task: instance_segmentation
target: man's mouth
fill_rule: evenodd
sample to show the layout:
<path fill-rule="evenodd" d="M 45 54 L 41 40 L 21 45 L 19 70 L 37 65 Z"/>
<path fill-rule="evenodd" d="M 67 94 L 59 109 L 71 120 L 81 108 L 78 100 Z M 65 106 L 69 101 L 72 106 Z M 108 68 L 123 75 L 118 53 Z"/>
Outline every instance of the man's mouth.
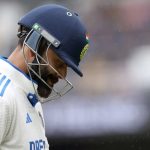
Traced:
<path fill-rule="evenodd" d="M 44 97 L 42 98 L 46 98 L 51 94 L 54 84 L 56 84 L 58 81 L 58 77 L 55 76 L 51 74 L 50 74 L 46 77 L 42 79 L 49 85 L 47 85 L 41 81 L 38 83 L 38 88 L 37 89 L 39 96 Z"/>
<path fill-rule="evenodd" d="M 40 97 L 46 98 L 50 95 L 52 91 L 53 85 L 52 85 L 49 87 L 43 83 L 39 83 L 41 84 L 38 84 L 38 86 L 37 90 Z M 50 89 L 50 87 L 51 87 L 51 88 Z"/>
<path fill-rule="evenodd" d="M 46 79 L 45 82 L 46 80 L 49 84 L 49 85 L 53 86 L 54 84 L 58 82 L 58 77 L 56 75 L 50 74 L 49 74 Z"/>

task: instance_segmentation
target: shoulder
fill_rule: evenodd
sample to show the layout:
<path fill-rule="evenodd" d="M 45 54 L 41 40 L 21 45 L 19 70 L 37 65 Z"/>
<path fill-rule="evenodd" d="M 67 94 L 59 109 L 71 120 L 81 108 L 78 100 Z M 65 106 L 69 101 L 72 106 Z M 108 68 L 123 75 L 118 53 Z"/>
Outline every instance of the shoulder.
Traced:
<path fill-rule="evenodd" d="M 9 110 L 9 111 L 13 111 L 15 107 L 16 103 L 15 100 L 17 95 L 15 94 L 17 94 L 16 89 L 16 87 L 13 82 L 8 76 L 4 74 L 0 74 L 0 104 L 4 104 Z"/>
<path fill-rule="evenodd" d="M 2 107 L 8 111 L 9 111 L 10 115 L 11 114 L 14 112 L 15 106 L 15 100 L 13 92 L 12 93 L 10 89 L 11 87 L 11 81 L 9 79 L 5 79 L 1 85 L 0 83 L 0 109 L 2 109 Z M 1 83 L 1 79 L 0 81 Z"/>
<path fill-rule="evenodd" d="M 0 73 L 0 99 L 2 99 L 6 101 L 7 101 L 7 99 L 11 100 L 12 99 L 16 99 L 16 96 L 17 98 L 19 92 L 16 91 L 18 91 L 18 87 L 16 83 L 15 85 L 15 82 L 5 74 Z"/>
<path fill-rule="evenodd" d="M 2 74 L 0 74 L 0 97 L 3 97 L 11 82 L 11 81 L 6 75 Z"/>
<path fill-rule="evenodd" d="M 12 96 L 13 96 L 10 92 L 8 95 L 8 91 L 10 87 L 11 80 L 8 78 L 7 77 L 7 76 L 1 74 L 0 77 L 0 115 L 3 121 L 5 120 L 7 125 L 7 122 L 9 125 L 13 116 L 14 110 L 14 103 L 15 105 L 14 101 L 11 100 L 13 99 Z"/>

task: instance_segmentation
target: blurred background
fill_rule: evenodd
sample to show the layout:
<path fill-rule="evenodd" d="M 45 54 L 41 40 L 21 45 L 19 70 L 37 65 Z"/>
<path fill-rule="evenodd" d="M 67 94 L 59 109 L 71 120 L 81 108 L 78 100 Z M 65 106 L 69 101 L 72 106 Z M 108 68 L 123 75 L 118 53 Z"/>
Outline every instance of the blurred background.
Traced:
<path fill-rule="evenodd" d="M 110 150 L 146 150 L 150 149 L 150 1 L 148 0 L 0 0 L 0 53 L 4 56 L 9 56 L 9 55 L 17 45 L 17 22 L 21 16 L 33 8 L 43 4 L 54 3 L 63 5 L 77 11 L 81 17 L 88 30 L 90 38 L 90 47 L 80 67 L 84 74 L 83 78 L 78 77 L 75 73 L 69 70 L 69 80 L 74 84 L 74 89 L 69 93 L 60 99 L 46 103 L 43 106 L 46 125 L 46 133 L 50 144 L 51 150 Z"/>

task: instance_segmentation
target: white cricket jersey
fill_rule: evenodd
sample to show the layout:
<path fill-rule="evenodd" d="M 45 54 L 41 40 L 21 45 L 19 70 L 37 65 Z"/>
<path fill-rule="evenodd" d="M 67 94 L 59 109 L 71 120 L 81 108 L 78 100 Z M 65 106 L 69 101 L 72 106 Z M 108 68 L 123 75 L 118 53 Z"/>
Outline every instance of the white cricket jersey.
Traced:
<path fill-rule="evenodd" d="M 48 142 L 46 137 L 45 134 L 45 129 L 42 108 L 40 102 L 37 101 L 31 80 L 26 75 L 5 59 L 1 57 L 0 58 L 0 150 L 48 150 L 49 148 Z"/>

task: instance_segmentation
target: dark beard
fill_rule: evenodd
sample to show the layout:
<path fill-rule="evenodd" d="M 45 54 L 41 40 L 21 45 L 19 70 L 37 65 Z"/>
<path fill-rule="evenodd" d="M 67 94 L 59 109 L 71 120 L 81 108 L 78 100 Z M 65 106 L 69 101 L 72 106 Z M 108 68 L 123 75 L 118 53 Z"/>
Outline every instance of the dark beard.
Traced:
<path fill-rule="evenodd" d="M 40 97 L 46 98 L 51 94 L 52 90 L 53 89 L 51 89 L 46 85 L 36 76 L 32 70 L 31 69 L 30 73 L 33 80 L 36 81 L 38 85 L 37 90 L 38 93 Z M 47 68 L 43 69 L 42 73 L 41 71 L 42 77 L 41 77 L 46 83 L 47 81 L 47 75 L 48 77 L 46 69 Z M 35 65 L 31 66 L 31 67 L 38 75 L 39 68 L 38 70 L 39 67 Z"/>

